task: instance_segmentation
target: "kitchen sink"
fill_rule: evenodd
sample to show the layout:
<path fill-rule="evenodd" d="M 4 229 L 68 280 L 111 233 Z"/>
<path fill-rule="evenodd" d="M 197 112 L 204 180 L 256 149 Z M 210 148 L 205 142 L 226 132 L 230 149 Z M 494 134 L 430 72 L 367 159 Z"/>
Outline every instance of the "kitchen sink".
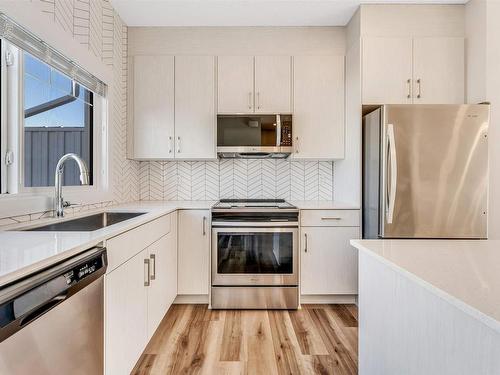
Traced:
<path fill-rule="evenodd" d="M 145 212 L 102 212 L 102 213 L 91 215 L 70 220 L 64 221 L 33 228 L 25 229 L 25 231 L 92 231 L 104 228 L 141 215 L 145 214 Z"/>

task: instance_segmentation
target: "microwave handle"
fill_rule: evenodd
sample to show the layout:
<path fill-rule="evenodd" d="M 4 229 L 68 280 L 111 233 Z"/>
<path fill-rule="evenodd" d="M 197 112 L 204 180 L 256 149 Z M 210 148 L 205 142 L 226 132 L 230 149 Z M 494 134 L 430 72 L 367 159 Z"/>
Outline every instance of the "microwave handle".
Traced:
<path fill-rule="evenodd" d="M 277 134 L 276 138 L 276 142 L 277 142 L 276 146 L 279 147 L 281 146 L 281 118 L 280 114 L 277 114 L 276 117 L 276 134 Z"/>

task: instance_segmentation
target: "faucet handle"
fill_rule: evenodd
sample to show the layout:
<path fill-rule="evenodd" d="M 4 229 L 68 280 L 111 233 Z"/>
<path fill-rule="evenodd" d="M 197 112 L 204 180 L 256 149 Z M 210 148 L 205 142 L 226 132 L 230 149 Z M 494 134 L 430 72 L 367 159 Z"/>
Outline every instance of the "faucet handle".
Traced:
<path fill-rule="evenodd" d="M 81 205 L 78 203 L 71 203 L 68 201 L 63 201 L 63 206 L 64 208 L 72 206 Z"/>

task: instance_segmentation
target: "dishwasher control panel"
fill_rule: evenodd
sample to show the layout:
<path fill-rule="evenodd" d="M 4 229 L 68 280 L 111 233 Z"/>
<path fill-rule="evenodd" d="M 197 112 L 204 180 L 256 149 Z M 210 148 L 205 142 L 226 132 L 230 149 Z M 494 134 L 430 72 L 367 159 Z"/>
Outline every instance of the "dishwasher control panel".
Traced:
<path fill-rule="evenodd" d="M 90 260 L 86 262 L 80 264 L 74 268 L 70 271 L 64 274 L 65 279 L 67 285 L 71 285 L 72 283 L 77 282 L 96 272 L 96 271 L 101 270 L 104 266 L 103 257 L 99 257 Z"/>

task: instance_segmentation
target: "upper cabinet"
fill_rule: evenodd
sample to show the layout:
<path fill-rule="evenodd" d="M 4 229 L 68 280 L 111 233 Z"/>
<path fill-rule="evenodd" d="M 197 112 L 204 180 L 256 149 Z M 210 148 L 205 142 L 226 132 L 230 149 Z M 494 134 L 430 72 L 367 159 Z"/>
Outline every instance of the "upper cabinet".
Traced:
<path fill-rule="evenodd" d="M 211 159 L 216 157 L 215 140 L 215 56 L 134 56 L 132 62 L 133 67 L 130 79 L 130 90 L 132 94 L 129 100 L 130 122 L 129 133 L 133 138 L 129 142 L 128 157 L 135 159 Z"/>
<path fill-rule="evenodd" d="M 254 104 L 254 60 L 253 56 L 219 56 L 218 59 L 218 113 L 246 113 L 253 112 Z"/>
<path fill-rule="evenodd" d="M 291 56 L 218 56 L 218 113 L 291 113 L 291 63 Z"/>
<path fill-rule="evenodd" d="M 417 38 L 403 37 L 364 37 L 362 41 L 363 45 L 362 62 L 362 95 L 364 104 L 459 104 L 464 102 L 465 81 L 464 60 L 464 39 L 459 37 L 421 37 Z"/>
<path fill-rule="evenodd" d="M 344 135 L 345 131 L 344 120 L 344 56 L 294 56 L 294 95 L 293 128 L 294 148 L 293 159 L 311 159 L 322 160 L 340 159 L 344 157 Z"/>
<path fill-rule="evenodd" d="M 465 76 L 464 39 L 456 37 L 443 37 L 437 38 L 425 37 L 425 38 L 413 38 L 413 59 L 414 57 L 413 69 L 415 86 L 413 91 L 414 103 L 420 104 L 460 104 L 464 103 L 465 97 Z"/>
<path fill-rule="evenodd" d="M 174 157 L 172 142 L 174 135 L 174 56 L 134 56 L 133 61 L 133 79 L 130 86 L 134 104 L 131 107 L 133 128 L 132 157 L 140 159 L 146 158 L 157 159 L 170 158 Z"/>
<path fill-rule="evenodd" d="M 215 139 L 215 58 L 211 56 L 175 56 L 175 138 L 176 142 L 175 153 L 176 158 L 187 159 L 216 158 Z"/>
<path fill-rule="evenodd" d="M 292 78 L 291 73 L 291 57 L 287 56 L 255 56 L 255 112 L 260 113 L 291 113 L 291 96 L 292 88 L 291 82 Z"/>
<path fill-rule="evenodd" d="M 382 104 L 389 103 L 410 104 L 412 101 L 411 87 L 412 83 L 412 38 L 385 37 L 381 38 L 375 37 L 363 38 L 362 66 L 363 98 L 363 103 L 372 104 Z"/>

